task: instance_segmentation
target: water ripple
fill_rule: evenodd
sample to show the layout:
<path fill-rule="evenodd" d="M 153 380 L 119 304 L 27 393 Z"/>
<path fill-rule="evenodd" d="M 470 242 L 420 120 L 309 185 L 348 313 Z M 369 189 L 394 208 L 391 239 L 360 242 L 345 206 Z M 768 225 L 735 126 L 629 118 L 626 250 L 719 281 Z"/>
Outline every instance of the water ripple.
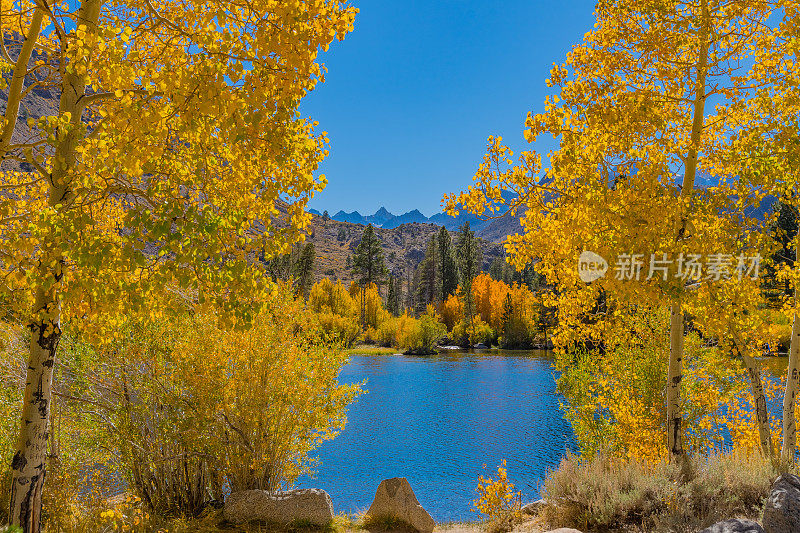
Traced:
<path fill-rule="evenodd" d="M 538 496 L 539 485 L 547 468 L 555 466 L 566 449 L 575 447 L 570 426 L 562 417 L 555 388 L 551 356 L 542 352 L 513 352 L 494 355 L 449 354 L 431 358 L 357 356 L 340 372 L 342 382 L 358 382 L 367 379 L 367 391 L 349 411 L 347 428 L 333 441 L 324 443 L 319 450 L 320 464 L 316 480 L 301 479 L 298 486 L 323 488 L 331 495 L 336 512 L 360 512 L 370 505 L 378 484 L 382 479 L 399 476 L 408 478 L 420 502 L 437 521 L 476 519 L 470 511 L 478 476 L 494 473 L 502 458 L 507 460 L 509 477 L 528 500 Z"/>

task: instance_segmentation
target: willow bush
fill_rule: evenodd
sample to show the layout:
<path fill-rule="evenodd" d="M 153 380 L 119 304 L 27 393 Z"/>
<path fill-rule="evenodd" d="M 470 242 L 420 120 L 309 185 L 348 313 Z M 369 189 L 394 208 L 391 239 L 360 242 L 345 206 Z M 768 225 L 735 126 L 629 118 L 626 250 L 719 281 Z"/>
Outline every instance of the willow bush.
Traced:
<path fill-rule="evenodd" d="M 310 453 L 322 442 L 337 435 L 344 425 L 346 408 L 360 393 L 359 385 L 341 385 L 336 378 L 347 357 L 338 346 L 328 344 L 317 317 L 304 311 L 302 301 L 293 298 L 289 289 L 282 286 L 248 330 L 239 331 L 223 328 L 212 311 L 200 311 L 179 321 L 135 326 L 117 348 L 113 379 L 120 394 L 117 431 L 118 443 L 134 488 L 149 506 L 161 513 L 198 514 L 208 502 L 223 500 L 224 492 L 251 489 L 277 490 L 290 484 L 300 476 L 310 472 L 315 462 Z"/>

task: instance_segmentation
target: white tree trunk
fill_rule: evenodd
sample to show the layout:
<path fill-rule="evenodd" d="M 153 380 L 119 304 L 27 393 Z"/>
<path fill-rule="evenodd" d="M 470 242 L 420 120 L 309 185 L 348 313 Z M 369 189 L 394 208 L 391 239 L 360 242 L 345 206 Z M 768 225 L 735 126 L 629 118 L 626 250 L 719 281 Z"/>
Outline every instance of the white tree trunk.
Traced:
<path fill-rule="evenodd" d="M 781 460 L 785 462 L 794 462 L 795 458 L 796 440 L 797 435 L 795 415 L 797 394 L 800 387 L 800 319 L 795 309 L 793 321 L 789 353 L 789 361 L 787 371 L 787 379 L 783 404 L 783 442 L 781 452 Z M 796 253 L 795 263 L 800 257 L 800 233 L 798 233 L 795 249 Z M 794 301 L 796 310 L 798 294 L 796 285 L 794 291 Z"/>
<path fill-rule="evenodd" d="M 9 521 L 11 525 L 21 527 L 25 533 L 38 533 L 41 528 L 42 494 L 46 473 L 53 373 L 60 334 L 60 291 L 65 268 L 58 235 L 50 233 L 42 242 L 40 249 L 40 286 L 36 288 L 36 297 L 30 321 L 31 339 L 20 430 L 16 451 L 12 463 L 12 478 Z M 72 127 L 57 144 L 53 155 L 48 202 L 51 208 L 68 205 L 74 197 L 70 182 L 72 169 L 75 163 L 75 149 L 80 139 L 83 111 L 80 101 L 85 94 L 86 76 L 72 71 L 65 74 L 62 80 L 59 115 L 70 114 Z M 101 0 L 83 0 L 77 14 L 79 20 L 86 25 L 87 33 L 96 32 L 101 8 Z M 29 33 L 23 48 L 32 47 L 31 38 L 37 39 L 39 31 Z M 35 12 L 41 24 L 42 5 Z"/>
<path fill-rule="evenodd" d="M 672 303 L 670 311 L 670 353 L 668 373 L 667 395 L 667 444 L 671 462 L 675 460 L 682 462 L 685 457 L 685 451 L 683 447 L 682 430 L 682 411 L 680 403 L 680 387 L 683 375 L 684 322 L 682 309 L 679 303 Z"/>
<path fill-rule="evenodd" d="M 25 533 L 34 533 L 40 530 L 41 520 L 42 492 L 46 474 L 48 427 L 50 415 L 52 380 L 57 348 L 61 333 L 60 324 L 60 312 L 55 289 L 46 292 L 38 290 L 34 312 L 34 318 L 30 324 L 31 339 L 25 391 L 22 409 L 22 423 L 16 451 L 12 461 L 12 482 L 10 504 L 10 523 L 23 529 Z M 58 281 L 61 276 L 59 264 Z"/>
<path fill-rule="evenodd" d="M 666 398 L 667 446 L 671 461 L 678 460 L 685 467 L 689 465 L 683 445 L 682 431 L 682 416 L 680 402 L 680 385 L 683 377 L 684 327 L 680 298 L 671 303 L 670 332 L 670 354 Z M 706 99 L 706 81 L 708 62 L 710 18 L 706 0 L 701 0 L 702 18 L 700 26 L 700 37 L 694 95 L 691 140 L 685 161 L 685 170 L 681 193 L 681 201 L 692 199 L 704 124 L 704 111 Z M 685 210 L 681 215 L 678 231 L 676 235 L 676 242 L 680 241 L 687 230 Z M 688 204 L 682 206 L 682 209 L 690 208 Z"/>

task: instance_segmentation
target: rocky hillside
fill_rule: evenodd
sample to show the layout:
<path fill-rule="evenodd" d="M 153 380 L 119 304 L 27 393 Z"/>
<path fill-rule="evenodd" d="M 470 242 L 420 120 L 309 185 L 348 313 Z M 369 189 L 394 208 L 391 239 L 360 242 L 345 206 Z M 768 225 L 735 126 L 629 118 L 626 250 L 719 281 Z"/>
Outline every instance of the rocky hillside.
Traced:
<path fill-rule="evenodd" d="M 312 242 L 315 247 L 316 256 L 315 267 L 315 280 L 325 277 L 342 280 L 347 283 L 353 279 L 346 267 L 348 256 L 352 256 L 362 236 L 365 225 L 338 221 L 331 219 L 326 221 L 320 216 L 314 216 L 306 242 Z M 428 240 L 441 229 L 436 224 L 412 222 L 400 225 L 395 228 L 375 228 L 376 234 L 383 244 L 383 251 L 389 271 L 407 282 L 424 256 Z M 483 268 L 487 270 L 493 258 L 504 256 L 504 249 L 500 243 L 483 241 Z M 456 232 L 450 231 L 454 244 L 457 237 Z"/>

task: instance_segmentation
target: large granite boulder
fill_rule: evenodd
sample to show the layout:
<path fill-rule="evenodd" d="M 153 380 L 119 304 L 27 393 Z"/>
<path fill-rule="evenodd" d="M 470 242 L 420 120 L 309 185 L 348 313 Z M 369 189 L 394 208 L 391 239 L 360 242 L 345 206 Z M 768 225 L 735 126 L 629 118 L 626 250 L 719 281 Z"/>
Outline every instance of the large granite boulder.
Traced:
<path fill-rule="evenodd" d="M 765 504 L 762 523 L 766 533 L 795 533 L 800 532 L 800 477 L 790 474 L 782 474 L 773 484 Z"/>
<path fill-rule="evenodd" d="M 703 530 L 698 533 L 764 533 L 764 529 L 757 523 L 746 519 L 732 519 L 719 522 Z"/>
<path fill-rule="evenodd" d="M 390 519 L 402 521 L 422 533 L 432 533 L 435 525 L 434 521 L 430 515 L 419 503 L 409 483 L 406 478 L 392 478 L 381 481 L 378 487 L 373 501 L 366 514 L 368 522 L 384 519 Z"/>
<path fill-rule="evenodd" d="M 238 524 L 253 521 L 261 521 L 282 524 L 289 524 L 299 522 L 321 526 L 327 526 L 333 518 L 333 508 L 331 498 L 323 489 L 297 489 L 285 491 L 271 492 L 260 490 L 250 490 L 234 492 L 226 499 L 223 509 L 223 516 L 227 521 Z"/>

